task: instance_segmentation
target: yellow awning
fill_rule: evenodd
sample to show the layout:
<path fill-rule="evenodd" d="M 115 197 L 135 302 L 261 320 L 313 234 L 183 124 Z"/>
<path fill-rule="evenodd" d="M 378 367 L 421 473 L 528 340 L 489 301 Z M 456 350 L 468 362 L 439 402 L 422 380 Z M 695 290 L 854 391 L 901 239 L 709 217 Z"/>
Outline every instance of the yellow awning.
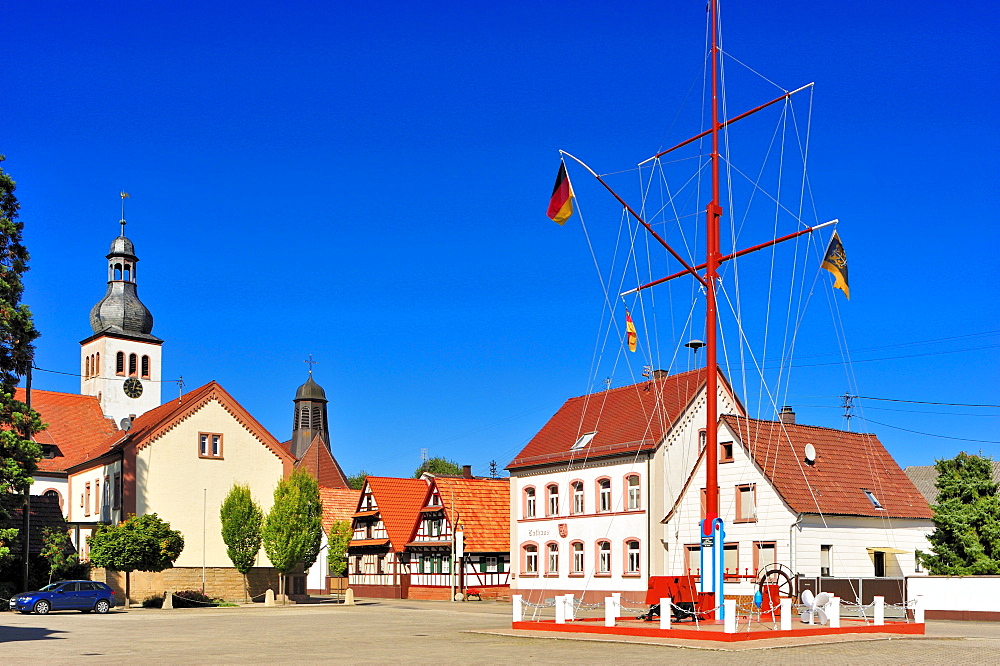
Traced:
<path fill-rule="evenodd" d="M 902 550 L 897 548 L 889 547 L 867 547 L 866 549 L 869 553 L 880 552 L 894 554 L 905 554 L 911 551 Z"/>

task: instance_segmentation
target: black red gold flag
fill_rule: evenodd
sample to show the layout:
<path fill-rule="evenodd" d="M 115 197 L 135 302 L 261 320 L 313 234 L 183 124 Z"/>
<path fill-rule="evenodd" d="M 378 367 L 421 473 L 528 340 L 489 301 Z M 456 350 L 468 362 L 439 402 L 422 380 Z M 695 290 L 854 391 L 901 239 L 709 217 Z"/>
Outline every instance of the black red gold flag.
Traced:
<path fill-rule="evenodd" d="M 572 202 L 573 192 L 564 163 L 561 163 L 549 205 L 547 214 L 552 220 L 561 225 L 573 214 L 573 206 Z"/>
<path fill-rule="evenodd" d="M 837 232 L 834 232 L 829 243 L 826 253 L 820 266 L 834 275 L 835 279 L 834 288 L 840 289 L 849 300 L 850 297 L 848 279 L 848 266 L 846 254 L 844 248 Z"/>

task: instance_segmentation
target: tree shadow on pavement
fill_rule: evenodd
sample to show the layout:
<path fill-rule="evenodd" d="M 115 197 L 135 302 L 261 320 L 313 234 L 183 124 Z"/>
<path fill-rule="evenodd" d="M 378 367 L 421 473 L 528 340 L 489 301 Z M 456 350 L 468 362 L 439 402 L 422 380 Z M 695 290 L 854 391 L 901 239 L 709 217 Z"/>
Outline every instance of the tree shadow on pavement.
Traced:
<path fill-rule="evenodd" d="M 28 626 L 16 627 L 0 625 L 0 643 L 20 641 L 29 641 L 63 639 L 57 635 L 65 632 L 55 630 L 43 627 L 32 627 Z"/>

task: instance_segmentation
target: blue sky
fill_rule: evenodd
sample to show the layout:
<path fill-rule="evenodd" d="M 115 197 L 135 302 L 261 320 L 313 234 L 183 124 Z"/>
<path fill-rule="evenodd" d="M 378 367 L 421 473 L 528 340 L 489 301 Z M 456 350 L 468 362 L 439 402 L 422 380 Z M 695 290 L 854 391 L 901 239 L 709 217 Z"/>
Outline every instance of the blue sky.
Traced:
<path fill-rule="evenodd" d="M 346 470 L 391 475 L 411 474 L 423 448 L 486 472 L 491 458 L 503 467 L 567 397 L 631 382 L 646 364 L 662 365 L 693 332 L 682 327 L 692 296 L 689 282 L 643 300 L 640 327 L 646 354 L 620 355 L 618 343 L 594 352 L 609 323 L 587 236 L 605 276 L 615 253 L 620 211 L 570 164 L 589 235 L 576 216 L 561 228 L 543 216 L 562 148 L 604 173 L 628 170 L 660 148 L 696 132 L 703 52 L 704 2 L 634 2 L 619 10 L 604 3 L 391 3 L 373 6 L 323 3 L 168 3 L 8 4 L 5 8 L 3 127 L 0 137 L 5 169 L 16 179 L 32 262 L 25 295 L 42 333 L 35 362 L 41 369 L 78 373 L 78 342 L 90 333 L 86 314 L 104 292 L 104 253 L 118 230 L 119 190 L 130 191 L 127 232 L 140 254 L 139 294 L 157 319 L 153 333 L 164 339 L 164 376 L 183 377 L 189 389 L 215 378 L 280 439 L 288 439 L 292 398 L 313 353 L 316 379 L 327 390 L 335 454 Z M 988 52 L 999 10 L 984 2 L 974 11 L 943 11 L 937 3 L 747 2 L 723 7 L 725 50 L 785 89 L 816 82 L 795 113 L 812 109 L 808 178 L 819 219 L 836 219 L 850 259 L 852 301 L 830 292 L 830 275 L 817 273 L 815 255 L 803 274 L 816 287 L 804 314 L 794 363 L 779 400 L 795 406 L 801 422 L 842 428 L 839 396 L 849 389 L 867 397 L 999 405 L 1000 323 L 997 316 L 996 179 L 998 61 Z M 863 401 L 864 429 L 875 431 L 902 465 L 926 464 L 964 449 L 1000 456 L 996 409 Z M 730 110 L 742 111 L 776 94 L 730 60 Z M 748 218 L 739 240 L 746 245 L 772 238 L 774 215 Z M 36 387 L 76 392 L 77 378 L 39 371 Z M 760 292 L 770 260 L 746 264 L 744 287 Z M 743 317 L 758 334 L 766 309 L 748 293 Z M 615 185 L 633 203 L 642 199 L 633 173 L 615 176 Z M 768 417 L 773 411 L 754 389 L 744 396 L 752 414 Z M 745 126 L 766 136 L 779 115 Z M 831 301 L 837 306 L 845 335 L 832 334 Z M 846 369 L 837 350 L 847 342 L 854 362 Z M 671 368 L 684 369 L 693 360 L 681 354 Z"/>

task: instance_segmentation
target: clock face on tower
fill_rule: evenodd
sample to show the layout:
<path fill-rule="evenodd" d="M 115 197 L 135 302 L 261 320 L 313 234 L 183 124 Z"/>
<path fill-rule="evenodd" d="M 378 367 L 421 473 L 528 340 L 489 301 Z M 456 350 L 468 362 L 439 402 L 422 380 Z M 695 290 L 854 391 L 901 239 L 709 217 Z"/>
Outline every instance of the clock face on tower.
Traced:
<path fill-rule="evenodd" d="M 129 378 L 124 382 L 123 387 L 124 393 L 129 397 L 134 399 L 140 397 L 143 391 L 143 387 L 140 381 L 135 378 Z"/>

